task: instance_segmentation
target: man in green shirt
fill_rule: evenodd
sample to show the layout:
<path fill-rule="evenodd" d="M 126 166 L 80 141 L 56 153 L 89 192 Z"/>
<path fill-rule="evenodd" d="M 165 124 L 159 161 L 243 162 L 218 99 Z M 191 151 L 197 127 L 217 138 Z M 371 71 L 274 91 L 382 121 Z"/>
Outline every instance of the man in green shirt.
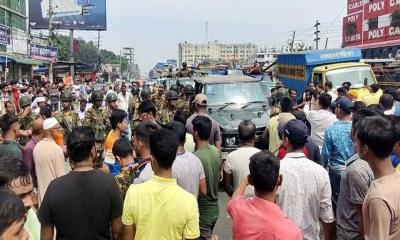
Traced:
<path fill-rule="evenodd" d="M 20 124 L 16 115 L 12 114 L 6 114 L 0 117 L 0 127 L 2 131 L 3 135 L 3 141 L 0 145 L 0 157 L 7 157 L 11 156 L 17 159 L 22 160 L 23 156 L 22 155 L 22 148 L 20 144 L 15 140 L 19 137 L 20 131 Z"/>
<path fill-rule="evenodd" d="M 198 197 L 198 201 L 200 217 L 200 227 L 201 239 L 211 239 L 213 230 L 219 216 L 218 197 L 218 186 L 221 174 L 221 165 L 222 161 L 220 152 L 216 147 L 209 144 L 209 139 L 212 127 L 212 123 L 209 117 L 203 116 L 197 116 L 192 122 L 193 126 L 194 138 L 197 150 L 194 154 L 201 160 L 203 166 L 206 179 L 207 191 L 207 195 Z"/>

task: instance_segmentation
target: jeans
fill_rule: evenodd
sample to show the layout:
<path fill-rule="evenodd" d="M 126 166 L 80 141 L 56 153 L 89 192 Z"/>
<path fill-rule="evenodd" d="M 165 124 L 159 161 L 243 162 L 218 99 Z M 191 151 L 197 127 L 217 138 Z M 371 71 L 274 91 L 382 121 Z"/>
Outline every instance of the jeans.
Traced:
<path fill-rule="evenodd" d="M 329 176 L 331 185 L 332 195 L 332 203 L 333 211 L 336 218 L 336 211 L 339 193 L 340 193 L 340 187 L 341 177 L 344 171 L 344 169 L 336 170 L 338 169 L 329 169 Z"/>

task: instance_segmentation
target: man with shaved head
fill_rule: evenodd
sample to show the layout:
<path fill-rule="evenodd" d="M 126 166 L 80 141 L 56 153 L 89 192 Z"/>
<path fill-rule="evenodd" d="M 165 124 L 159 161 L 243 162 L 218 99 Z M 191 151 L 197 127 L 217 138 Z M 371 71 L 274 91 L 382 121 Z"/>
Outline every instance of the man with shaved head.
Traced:
<path fill-rule="evenodd" d="M 23 150 L 23 159 L 30 171 L 33 181 L 35 187 L 37 187 L 37 180 L 35 170 L 35 165 L 33 159 L 33 150 L 38 142 L 42 140 L 43 134 L 43 118 L 40 117 L 33 121 L 32 137 L 28 143 L 26 145 Z"/>

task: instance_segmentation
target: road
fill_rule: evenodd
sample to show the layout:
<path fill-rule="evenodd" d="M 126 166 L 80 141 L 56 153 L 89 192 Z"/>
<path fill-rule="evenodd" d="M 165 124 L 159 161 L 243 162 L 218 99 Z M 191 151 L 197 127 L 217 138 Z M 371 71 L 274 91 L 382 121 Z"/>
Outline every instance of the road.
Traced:
<path fill-rule="evenodd" d="M 230 199 L 226 193 L 222 190 L 219 190 L 219 195 L 218 193 L 219 201 L 219 211 L 220 211 L 218 220 L 215 227 L 213 234 L 218 236 L 220 240 L 228 240 L 232 239 L 232 229 L 231 225 L 232 225 L 230 216 L 229 215 L 226 210 L 226 206 L 229 199 Z"/>

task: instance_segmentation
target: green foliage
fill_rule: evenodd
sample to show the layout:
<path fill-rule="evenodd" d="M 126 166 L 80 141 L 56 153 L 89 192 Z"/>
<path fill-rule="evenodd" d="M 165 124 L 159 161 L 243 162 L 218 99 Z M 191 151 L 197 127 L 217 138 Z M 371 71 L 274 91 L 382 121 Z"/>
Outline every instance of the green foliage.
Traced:
<path fill-rule="evenodd" d="M 95 45 L 93 41 L 86 42 L 84 39 L 79 39 L 80 48 L 79 52 L 75 56 L 75 61 L 80 63 L 87 64 L 96 64 L 98 59 L 98 52 L 97 45 Z M 59 51 L 59 58 L 58 56 L 59 61 L 70 61 L 70 41 L 69 37 L 61 34 L 57 34 L 52 37 L 53 46 L 58 47 Z M 122 70 L 123 72 L 127 70 L 129 65 L 127 57 L 123 57 L 120 60 L 120 55 L 113 52 L 105 49 L 101 49 L 99 56 L 99 64 L 118 64 L 122 63 Z"/>

